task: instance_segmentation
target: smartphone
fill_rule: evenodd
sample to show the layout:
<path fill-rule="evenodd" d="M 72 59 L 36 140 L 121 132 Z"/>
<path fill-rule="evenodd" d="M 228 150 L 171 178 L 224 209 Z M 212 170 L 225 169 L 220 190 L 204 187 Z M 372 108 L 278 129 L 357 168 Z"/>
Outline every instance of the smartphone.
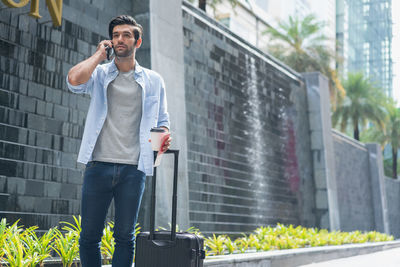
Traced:
<path fill-rule="evenodd" d="M 107 60 L 110 60 L 114 53 L 114 51 L 113 47 L 110 47 L 106 45 L 105 44 L 106 48 L 107 56 Z"/>

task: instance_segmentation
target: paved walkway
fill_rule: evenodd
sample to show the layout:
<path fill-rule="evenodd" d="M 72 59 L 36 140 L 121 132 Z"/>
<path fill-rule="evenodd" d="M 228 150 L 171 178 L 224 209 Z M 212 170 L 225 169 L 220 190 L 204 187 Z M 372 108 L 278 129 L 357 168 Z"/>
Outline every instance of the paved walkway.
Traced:
<path fill-rule="evenodd" d="M 304 265 L 297 267 L 400 267 L 400 248 L 397 248 L 388 250 L 374 253 L 351 257 L 317 263 Z"/>

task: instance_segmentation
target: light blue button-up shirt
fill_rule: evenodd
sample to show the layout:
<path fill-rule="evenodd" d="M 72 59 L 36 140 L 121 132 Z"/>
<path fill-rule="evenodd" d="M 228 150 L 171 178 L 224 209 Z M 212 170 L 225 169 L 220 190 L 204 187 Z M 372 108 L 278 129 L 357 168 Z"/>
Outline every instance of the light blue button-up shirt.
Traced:
<path fill-rule="evenodd" d="M 167 105 L 164 82 L 161 76 L 154 71 L 141 67 L 136 61 L 135 68 L 134 77 L 136 81 L 142 89 L 142 116 L 140 124 L 140 154 L 138 164 L 138 170 L 142 171 L 147 175 L 153 175 L 153 164 L 154 156 L 149 141 L 151 128 L 164 126 L 169 128 L 169 115 L 167 111 Z M 92 159 L 92 154 L 98 138 L 107 116 L 107 90 L 108 86 L 117 76 L 119 72 L 113 60 L 112 62 L 97 66 L 90 78 L 86 83 L 75 86 L 70 84 L 67 77 L 67 83 L 69 90 L 75 93 L 85 93 L 91 96 L 90 104 L 87 115 L 83 136 L 77 161 L 85 164 Z"/>

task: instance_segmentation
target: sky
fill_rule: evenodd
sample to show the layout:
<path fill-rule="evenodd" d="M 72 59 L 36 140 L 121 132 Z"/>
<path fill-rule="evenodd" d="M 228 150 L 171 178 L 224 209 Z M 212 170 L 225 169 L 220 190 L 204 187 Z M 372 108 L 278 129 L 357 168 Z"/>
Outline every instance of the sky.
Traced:
<path fill-rule="evenodd" d="M 400 108 L 400 0 L 392 0 L 392 8 L 393 30 L 392 50 L 393 66 L 393 97 L 397 102 Z"/>

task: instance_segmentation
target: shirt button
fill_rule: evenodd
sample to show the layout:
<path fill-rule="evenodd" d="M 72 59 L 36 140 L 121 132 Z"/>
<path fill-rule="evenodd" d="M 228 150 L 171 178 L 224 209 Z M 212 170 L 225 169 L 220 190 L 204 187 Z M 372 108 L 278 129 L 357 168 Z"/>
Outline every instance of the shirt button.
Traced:
<path fill-rule="evenodd" d="M 96 133 L 99 134 L 99 131 L 97 129 Z"/>

